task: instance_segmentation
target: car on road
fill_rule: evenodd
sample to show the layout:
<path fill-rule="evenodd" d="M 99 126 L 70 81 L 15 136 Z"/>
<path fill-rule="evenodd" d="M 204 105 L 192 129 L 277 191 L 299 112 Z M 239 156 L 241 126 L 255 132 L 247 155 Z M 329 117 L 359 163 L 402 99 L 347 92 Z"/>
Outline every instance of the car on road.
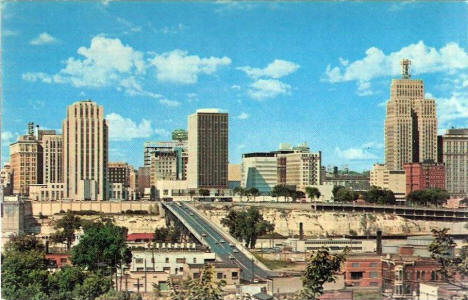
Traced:
<path fill-rule="evenodd" d="M 190 216 L 194 216 L 194 214 L 192 213 L 190 213 Z"/>
<path fill-rule="evenodd" d="M 202 237 L 206 237 L 207 236 L 206 233 L 202 233 L 201 235 Z"/>
<path fill-rule="evenodd" d="M 231 247 L 235 247 L 235 245 L 231 243 L 228 245 Z"/>
<path fill-rule="evenodd" d="M 219 243 L 225 243 L 225 241 L 223 240 L 219 240 Z"/>
<path fill-rule="evenodd" d="M 235 260 L 235 257 L 233 255 L 229 255 L 229 259 L 231 260 Z"/>
<path fill-rule="evenodd" d="M 239 253 L 239 252 L 236 248 L 235 250 L 234 248 L 233 253 Z"/>

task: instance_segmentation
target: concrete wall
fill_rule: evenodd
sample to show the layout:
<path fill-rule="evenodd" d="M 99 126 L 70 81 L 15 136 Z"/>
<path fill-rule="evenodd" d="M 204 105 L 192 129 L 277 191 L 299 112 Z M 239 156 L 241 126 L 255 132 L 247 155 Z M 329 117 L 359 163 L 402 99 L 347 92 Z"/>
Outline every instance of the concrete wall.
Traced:
<path fill-rule="evenodd" d="M 159 204 L 155 202 L 145 201 L 25 201 L 25 208 L 31 215 L 36 216 L 40 213 L 45 216 L 52 215 L 58 213 L 62 210 L 66 212 L 68 210 L 78 211 L 83 210 L 92 210 L 104 213 L 120 213 L 121 211 L 132 210 L 145 210 L 149 211 Z"/>

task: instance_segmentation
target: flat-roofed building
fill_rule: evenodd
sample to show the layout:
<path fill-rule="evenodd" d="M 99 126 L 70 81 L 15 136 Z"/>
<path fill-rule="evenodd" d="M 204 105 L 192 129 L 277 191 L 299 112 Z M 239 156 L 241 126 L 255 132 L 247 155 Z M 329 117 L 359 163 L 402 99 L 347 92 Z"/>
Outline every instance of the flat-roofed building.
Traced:
<path fill-rule="evenodd" d="M 468 197 L 468 128 L 464 128 L 462 129 L 448 129 L 443 136 L 443 161 L 445 165 L 445 188 L 452 197 Z"/>
<path fill-rule="evenodd" d="M 50 183 L 63 183 L 63 140 L 62 135 L 56 134 L 55 130 L 39 130 L 39 134 L 40 142 L 42 146 L 43 150 L 43 183 L 47 184 Z"/>
<path fill-rule="evenodd" d="M 276 153 L 272 152 L 258 152 L 254 153 L 247 153 L 242 155 L 241 174 L 241 186 L 245 188 L 252 188 L 254 187 L 258 189 L 260 193 L 265 194 L 269 193 L 278 182 L 278 166 Z"/>
<path fill-rule="evenodd" d="M 188 117 L 188 169 L 187 178 L 190 188 L 215 189 L 222 190 L 228 188 L 228 114 L 221 112 L 217 109 L 200 109 Z"/>
<path fill-rule="evenodd" d="M 397 201 L 404 202 L 406 194 L 406 178 L 405 171 L 401 170 L 389 170 L 385 165 L 379 164 L 374 164 L 372 169 L 370 172 L 370 185 L 385 189 L 391 190 L 394 194 Z"/>
<path fill-rule="evenodd" d="M 13 178 L 13 183 L 12 188 L 13 194 L 29 196 L 29 185 L 34 184 L 43 184 L 43 151 L 40 143 L 34 133 L 34 123 L 28 123 L 28 134 L 24 135 L 18 137 L 17 141 L 12 143 L 9 148 L 11 170 Z"/>
<path fill-rule="evenodd" d="M 421 190 L 429 188 L 436 188 L 445 189 L 445 169 L 444 164 L 430 163 L 413 163 L 409 164 L 404 164 L 403 166 L 405 171 L 406 179 L 406 195 L 414 191 Z"/>

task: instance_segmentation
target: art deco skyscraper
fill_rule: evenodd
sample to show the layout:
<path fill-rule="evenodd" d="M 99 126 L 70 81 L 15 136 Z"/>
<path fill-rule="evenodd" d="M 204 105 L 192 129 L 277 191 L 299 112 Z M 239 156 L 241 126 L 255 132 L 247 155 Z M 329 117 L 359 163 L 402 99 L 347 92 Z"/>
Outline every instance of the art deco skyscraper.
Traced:
<path fill-rule="evenodd" d="M 65 198 L 70 198 L 76 200 L 107 200 L 107 184 L 108 144 L 108 127 L 106 121 L 103 116 L 103 107 L 89 100 L 74 102 L 72 105 L 68 106 L 66 118 L 63 122 L 64 172 L 64 176 Z"/>
<path fill-rule="evenodd" d="M 387 103 L 385 126 L 385 163 L 388 170 L 402 170 L 405 163 L 431 161 L 437 161 L 437 124 L 435 103 L 434 99 L 425 99 L 423 81 L 418 79 L 411 79 L 410 71 L 409 67 L 411 62 L 407 59 L 401 60 L 401 78 L 392 80 L 390 91 L 390 99 Z"/>
<path fill-rule="evenodd" d="M 215 109 L 201 109 L 188 117 L 188 150 L 189 156 L 187 170 L 187 177 L 189 188 L 224 189 L 228 187 L 228 113 L 222 113 Z"/>

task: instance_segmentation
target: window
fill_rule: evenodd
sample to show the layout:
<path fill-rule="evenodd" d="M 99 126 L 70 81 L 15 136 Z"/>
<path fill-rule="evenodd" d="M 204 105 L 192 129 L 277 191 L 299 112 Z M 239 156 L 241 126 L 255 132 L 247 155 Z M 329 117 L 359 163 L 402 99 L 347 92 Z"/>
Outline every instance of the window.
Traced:
<path fill-rule="evenodd" d="M 195 279 L 200 277 L 200 273 L 196 272 L 198 273 L 193 273 L 193 278 Z"/>
<path fill-rule="evenodd" d="M 137 263 L 143 263 L 143 258 L 136 258 L 135 261 Z"/>
<path fill-rule="evenodd" d="M 60 258 L 60 263 L 67 263 L 67 258 Z"/>
<path fill-rule="evenodd" d="M 378 282 L 370 282 L 369 285 L 372 286 L 378 286 Z"/>
<path fill-rule="evenodd" d="M 370 265 L 370 267 L 377 267 L 377 263 L 375 262 L 371 262 Z"/>
<path fill-rule="evenodd" d="M 350 274 L 351 280 L 359 280 L 363 278 L 363 272 L 351 272 Z"/>
<path fill-rule="evenodd" d="M 370 278 L 377 278 L 378 276 L 378 272 L 370 272 L 369 275 Z"/>
<path fill-rule="evenodd" d="M 232 272 L 231 276 L 233 280 L 234 279 L 238 279 L 238 272 Z"/>
<path fill-rule="evenodd" d="M 217 275 L 217 279 L 222 279 L 223 277 L 223 273 L 219 273 L 218 271 Z"/>
<path fill-rule="evenodd" d="M 166 257 L 165 259 L 165 263 L 169 263 L 169 257 Z"/>
<path fill-rule="evenodd" d="M 355 268 L 355 267 L 359 267 L 359 263 L 354 262 L 353 264 L 352 262 L 352 267 Z"/>
<path fill-rule="evenodd" d="M 176 263 L 185 263 L 186 261 L 186 259 L 184 258 L 176 258 Z"/>

